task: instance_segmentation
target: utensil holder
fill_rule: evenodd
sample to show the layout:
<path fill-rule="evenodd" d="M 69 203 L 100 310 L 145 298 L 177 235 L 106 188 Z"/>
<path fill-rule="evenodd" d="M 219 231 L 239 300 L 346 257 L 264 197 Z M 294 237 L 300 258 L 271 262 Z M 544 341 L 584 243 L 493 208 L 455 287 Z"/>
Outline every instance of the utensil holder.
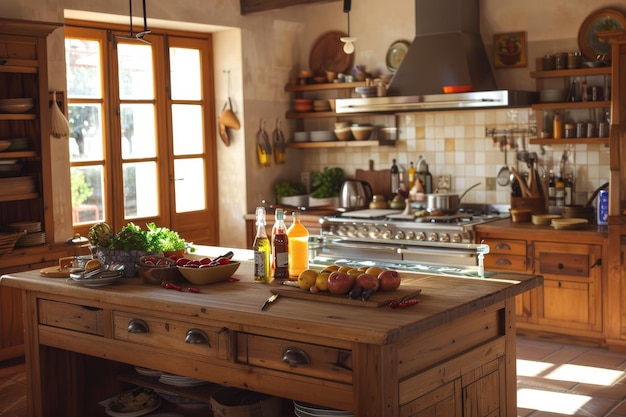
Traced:
<path fill-rule="evenodd" d="M 532 214 L 547 214 L 547 200 L 543 197 L 511 197 L 511 209 L 530 209 Z"/>

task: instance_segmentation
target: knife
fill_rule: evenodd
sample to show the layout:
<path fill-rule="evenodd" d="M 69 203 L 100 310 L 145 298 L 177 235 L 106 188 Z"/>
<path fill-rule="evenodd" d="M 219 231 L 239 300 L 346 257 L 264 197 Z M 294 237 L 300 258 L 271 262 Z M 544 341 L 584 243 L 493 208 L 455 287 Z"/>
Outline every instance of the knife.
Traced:
<path fill-rule="evenodd" d="M 279 295 L 280 294 L 272 294 L 263 304 L 261 308 L 261 310 L 265 310 L 271 303 L 275 302 Z"/>

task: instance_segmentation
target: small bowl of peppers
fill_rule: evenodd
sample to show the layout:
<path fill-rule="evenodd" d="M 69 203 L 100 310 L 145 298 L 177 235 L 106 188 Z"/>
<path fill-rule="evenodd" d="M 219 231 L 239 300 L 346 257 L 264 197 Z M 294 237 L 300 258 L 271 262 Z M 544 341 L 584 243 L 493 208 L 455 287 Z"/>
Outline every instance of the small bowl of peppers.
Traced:
<path fill-rule="evenodd" d="M 222 256 L 211 260 L 210 258 L 187 254 L 185 257 L 177 260 L 178 270 L 187 281 L 197 285 L 203 285 L 215 283 L 228 280 L 237 270 L 240 266 L 240 262 L 231 260 L 228 256 Z"/>
<path fill-rule="evenodd" d="M 176 265 L 176 261 L 172 258 L 161 256 L 148 255 L 141 257 L 136 265 L 137 270 L 144 283 L 154 285 L 159 285 L 163 282 L 174 282 L 184 280 Z"/>

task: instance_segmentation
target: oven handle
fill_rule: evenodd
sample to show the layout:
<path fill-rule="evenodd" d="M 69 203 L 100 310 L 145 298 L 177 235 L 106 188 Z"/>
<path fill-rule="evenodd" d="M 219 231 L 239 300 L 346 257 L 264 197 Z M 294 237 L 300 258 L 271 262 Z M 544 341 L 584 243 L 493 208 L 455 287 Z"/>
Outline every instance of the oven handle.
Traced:
<path fill-rule="evenodd" d="M 390 251 L 398 254 L 402 250 L 400 246 L 396 245 L 374 245 L 370 243 L 365 243 L 349 242 L 341 240 L 335 240 L 322 246 L 331 249 L 333 246 L 338 247 L 357 249 L 363 249 L 364 247 L 369 250 L 379 250 Z"/>
<path fill-rule="evenodd" d="M 425 253 L 430 253 L 439 255 L 452 256 L 457 256 L 467 258 L 476 258 L 477 254 L 476 251 L 467 250 L 450 248 L 438 248 L 420 247 L 420 250 L 413 250 L 401 248 L 397 250 L 400 254 L 415 255 L 422 255 Z"/>

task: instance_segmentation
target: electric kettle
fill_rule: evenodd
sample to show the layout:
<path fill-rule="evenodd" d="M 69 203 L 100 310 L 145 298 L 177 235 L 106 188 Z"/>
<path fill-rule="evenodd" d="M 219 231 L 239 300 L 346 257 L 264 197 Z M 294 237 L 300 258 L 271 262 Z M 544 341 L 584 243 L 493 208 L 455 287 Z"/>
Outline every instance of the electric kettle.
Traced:
<path fill-rule="evenodd" d="M 358 209 L 367 208 L 373 196 L 373 191 L 371 186 L 367 181 L 352 179 L 350 180 L 346 180 L 342 185 L 340 190 L 339 201 L 340 207 L 347 209 Z"/>

